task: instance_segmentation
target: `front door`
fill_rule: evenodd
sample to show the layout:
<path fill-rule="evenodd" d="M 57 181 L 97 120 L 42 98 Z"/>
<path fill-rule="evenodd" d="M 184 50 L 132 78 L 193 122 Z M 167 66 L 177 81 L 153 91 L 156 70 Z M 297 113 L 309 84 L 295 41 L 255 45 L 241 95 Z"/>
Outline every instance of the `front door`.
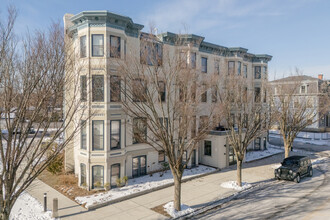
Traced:
<path fill-rule="evenodd" d="M 133 177 L 138 177 L 144 175 L 146 175 L 146 156 L 137 156 L 139 157 L 134 157 L 132 162 L 133 164 Z"/>

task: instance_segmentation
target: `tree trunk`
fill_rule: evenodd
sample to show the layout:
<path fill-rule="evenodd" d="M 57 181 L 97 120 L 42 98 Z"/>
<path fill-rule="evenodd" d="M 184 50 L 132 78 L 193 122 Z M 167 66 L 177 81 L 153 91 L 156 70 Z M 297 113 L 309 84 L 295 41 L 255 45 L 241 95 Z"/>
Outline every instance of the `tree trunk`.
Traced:
<path fill-rule="evenodd" d="M 181 211 L 181 184 L 182 174 L 180 175 L 173 175 L 174 179 L 174 206 L 175 210 L 180 211 Z"/>
<path fill-rule="evenodd" d="M 285 158 L 289 157 L 289 155 L 291 147 L 289 143 L 285 142 L 284 141 L 285 154 Z"/>
<path fill-rule="evenodd" d="M 242 162 L 241 160 L 237 160 L 237 185 L 241 187 L 242 185 Z"/>
<path fill-rule="evenodd" d="M 1 207 L 0 214 L 0 220 L 9 220 L 9 219 L 11 208 L 9 208 L 9 206 L 5 200 L 3 206 L 5 207 Z"/>

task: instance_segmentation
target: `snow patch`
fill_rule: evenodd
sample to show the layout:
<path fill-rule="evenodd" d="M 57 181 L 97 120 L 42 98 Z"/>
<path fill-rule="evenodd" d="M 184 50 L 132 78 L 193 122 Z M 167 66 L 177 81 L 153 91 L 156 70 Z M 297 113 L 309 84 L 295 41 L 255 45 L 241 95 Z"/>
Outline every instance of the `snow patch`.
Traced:
<path fill-rule="evenodd" d="M 282 165 L 280 164 L 273 164 L 271 167 L 271 168 L 276 169 L 280 167 Z"/>
<path fill-rule="evenodd" d="M 311 160 L 312 164 L 312 165 L 321 164 L 325 163 L 328 158 L 326 157 L 322 157 L 320 158 L 319 158 Z"/>
<path fill-rule="evenodd" d="M 54 219 L 50 216 L 52 216 L 52 212 L 51 211 L 43 212 L 43 207 L 37 200 L 27 193 L 23 192 L 18 198 L 13 207 L 10 216 L 10 220 L 47 220 Z"/>
<path fill-rule="evenodd" d="M 244 182 L 242 182 L 242 186 L 241 187 L 239 186 L 238 185 L 236 181 L 227 181 L 229 182 L 225 182 L 221 184 L 221 187 L 226 188 L 233 189 L 239 191 L 247 189 L 252 187 L 252 185 L 248 183 Z"/>
<path fill-rule="evenodd" d="M 279 148 L 275 147 L 273 147 L 273 145 L 268 144 L 268 148 L 266 150 L 260 151 L 255 151 L 247 152 L 245 158 L 245 162 L 248 162 L 263 158 L 273 155 L 283 152 L 284 152 L 284 149 Z"/>
<path fill-rule="evenodd" d="M 182 204 L 181 205 L 181 211 L 176 211 L 174 207 L 174 202 L 170 202 L 168 203 L 163 206 L 165 211 L 172 217 L 175 218 L 188 214 L 193 213 L 194 211 L 194 209 L 186 205 Z"/>
<path fill-rule="evenodd" d="M 147 175 L 138 178 L 128 179 L 128 185 L 120 188 L 115 188 L 108 191 L 88 196 L 80 197 L 76 197 L 75 200 L 80 204 L 84 204 L 87 208 L 93 205 L 100 204 L 116 199 L 133 194 L 162 186 L 166 184 L 172 183 L 174 182 L 173 177 L 171 171 L 168 170 L 164 173 L 160 172 L 151 174 L 153 176 Z M 198 176 L 203 174 L 212 172 L 216 170 L 215 168 L 207 167 L 208 166 L 199 165 L 198 167 L 190 169 L 186 169 L 183 174 L 183 179 L 192 178 L 190 177 Z"/>

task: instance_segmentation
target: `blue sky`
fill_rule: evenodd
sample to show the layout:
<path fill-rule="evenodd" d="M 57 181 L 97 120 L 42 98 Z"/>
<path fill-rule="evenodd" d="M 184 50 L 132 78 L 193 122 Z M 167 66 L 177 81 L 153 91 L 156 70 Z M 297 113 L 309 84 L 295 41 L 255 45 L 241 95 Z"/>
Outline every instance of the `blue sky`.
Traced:
<path fill-rule="evenodd" d="M 330 79 L 330 0 L 324 0 L 170 0 L 164 1 L 150 0 L 146 1 L 110 0 L 81 0 L 77 1 L 69 0 L 0 0 L 0 18 L 6 15 L 6 5 L 13 4 L 18 8 L 19 12 L 16 29 L 16 33 L 23 34 L 26 30 L 45 29 L 53 21 L 62 21 L 62 17 L 66 13 L 76 14 L 85 10 L 105 10 L 131 17 L 134 22 L 145 25 L 144 31 L 148 31 L 150 25 L 157 27 L 159 33 L 166 31 L 185 33 L 192 33 L 204 36 L 206 41 L 228 47 L 234 47 L 238 46 L 246 48 L 252 53 L 262 54 L 266 53 L 273 56 L 273 60 L 269 63 L 270 79 L 279 78 L 294 73 L 296 67 L 300 69 L 303 74 L 316 77 L 321 72 L 326 79 Z"/>

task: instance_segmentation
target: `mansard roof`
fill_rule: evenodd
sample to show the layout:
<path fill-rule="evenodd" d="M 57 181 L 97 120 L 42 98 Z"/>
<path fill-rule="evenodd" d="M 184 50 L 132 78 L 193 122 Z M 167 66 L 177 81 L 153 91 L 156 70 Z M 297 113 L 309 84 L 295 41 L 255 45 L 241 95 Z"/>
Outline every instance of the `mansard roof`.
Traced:
<path fill-rule="evenodd" d="M 102 11 L 85 11 L 81 12 L 76 15 L 74 15 L 70 20 L 75 25 L 71 27 L 69 31 L 73 31 L 77 29 L 86 27 L 87 26 L 98 26 L 103 27 L 101 26 L 106 26 L 119 29 L 124 30 L 128 35 L 138 37 L 140 31 L 143 29 L 144 25 L 138 24 L 133 22 L 133 20 L 129 17 L 109 12 L 109 11 L 104 10 Z"/>

